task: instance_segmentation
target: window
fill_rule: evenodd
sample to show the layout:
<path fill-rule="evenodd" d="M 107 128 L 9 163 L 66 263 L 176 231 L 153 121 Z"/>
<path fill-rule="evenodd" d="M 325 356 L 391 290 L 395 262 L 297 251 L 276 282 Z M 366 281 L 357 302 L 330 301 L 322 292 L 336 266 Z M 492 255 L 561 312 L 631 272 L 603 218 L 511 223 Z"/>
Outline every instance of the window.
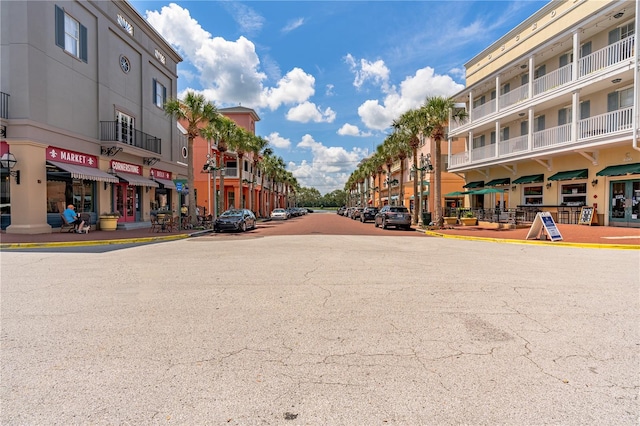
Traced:
<path fill-rule="evenodd" d="M 570 123 L 572 118 L 572 109 L 571 105 L 566 107 L 558 110 L 558 125 L 561 126 Z"/>
<path fill-rule="evenodd" d="M 572 183 L 568 184 L 561 185 L 561 203 L 564 205 L 586 205 L 586 201 L 587 183 Z"/>
<path fill-rule="evenodd" d="M 117 140 L 125 143 L 133 145 L 134 143 L 134 136 L 135 122 L 134 118 L 117 110 L 116 114 Z"/>
<path fill-rule="evenodd" d="M 501 135 L 501 139 L 499 140 L 504 141 L 509 140 L 509 127 L 502 127 L 500 131 Z"/>
<path fill-rule="evenodd" d="M 87 49 L 87 29 L 75 19 L 65 12 L 62 8 L 55 6 L 55 39 L 56 45 L 62 48 L 70 54 L 87 63 L 88 56 Z"/>
<path fill-rule="evenodd" d="M 610 112 L 629 107 L 633 106 L 633 89 L 634 88 L 631 87 L 616 91 L 608 94 L 608 112 Z"/>
<path fill-rule="evenodd" d="M 543 200 L 543 186 L 538 184 L 539 185 L 524 186 L 523 190 L 524 198 L 524 205 L 541 205 Z"/>
<path fill-rule="evenodd" d="M 95 185 L 93 181 L 87 180 L 70 179 L 61 176 L 69 174 L 58 170 L 49 170 L 47 178 L 47 213 L 60 213 L 65 209 L 68 204 L 73 204 L 78 213 L 95 212 Z"/>
<path fill-rule="evenodd" d="M 163 108 L 166 101 L 166 88 L 160 83 L 155 79 L 153 79 L 153 101 L 156 106 L 160 108 Z"/>
<path fill-rule="evenodd" d="M 485 144 L 485 135 L 481 135 L 473 138 L 473 149 L 483 147 Z"/>

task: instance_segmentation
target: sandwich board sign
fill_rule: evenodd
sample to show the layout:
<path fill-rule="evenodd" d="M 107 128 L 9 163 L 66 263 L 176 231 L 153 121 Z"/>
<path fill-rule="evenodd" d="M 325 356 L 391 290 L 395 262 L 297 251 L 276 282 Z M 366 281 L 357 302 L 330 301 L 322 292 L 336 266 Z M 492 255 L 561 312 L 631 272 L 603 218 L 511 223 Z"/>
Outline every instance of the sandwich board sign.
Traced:
<path fill-rule="evenodd" d="M 527 240 L 531 238 L 540 238 L 542 235 L 542 231 L 545 230 L 551 241 L 559 241 L 563 239 L 560 233 L 550 212 L 538 212 L 526 237 Z"/>

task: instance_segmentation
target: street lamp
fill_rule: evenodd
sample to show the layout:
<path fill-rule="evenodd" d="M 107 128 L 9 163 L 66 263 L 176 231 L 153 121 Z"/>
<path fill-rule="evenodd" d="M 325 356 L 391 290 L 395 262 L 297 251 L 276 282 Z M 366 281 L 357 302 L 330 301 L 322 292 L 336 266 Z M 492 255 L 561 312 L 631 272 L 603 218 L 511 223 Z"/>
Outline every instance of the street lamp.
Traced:
<path fill-rule="evenodd" d="M 224 177 L 225 171 L 225 167 L 217 167 L 216 162 L 216 157 L 209 154 L 207 154 L 207 160 L 203 166 L 203 172 L 208 173 L 212 176 L 213 182 L 213 214 L 212 219 L 215 220 L 218 214 L 217 189 L 216 176 L 216 172 L 220 169 L 220 175 Z"/>
<path fill-rule="evenodd" d="M 413 172 L 419 171 L 419 187 L 418 200 L 419 206 L 417 210 L 418 212 L 418 225 L 420 226 L 424 225 L 422 215 L 422 206 L 423 184 L 423 175 L 425 171 L 430 172 L 434 169 L 431 162 L 431 154 L 427 152 L 426 156 L 421 152 L 420 159 L 420 167 L 416 167 L 415 163 L 412 167 Z"/>
<path fill-rule="evenodd" d="M 20 184 L 20 170 L 13 170 L 17 163 L 15 156 L 11 152 L 7 152 L 0 157 L 0 163 L 1 167 L 9 170 L 9 175 L 15 177 L 16 184 Z"/>

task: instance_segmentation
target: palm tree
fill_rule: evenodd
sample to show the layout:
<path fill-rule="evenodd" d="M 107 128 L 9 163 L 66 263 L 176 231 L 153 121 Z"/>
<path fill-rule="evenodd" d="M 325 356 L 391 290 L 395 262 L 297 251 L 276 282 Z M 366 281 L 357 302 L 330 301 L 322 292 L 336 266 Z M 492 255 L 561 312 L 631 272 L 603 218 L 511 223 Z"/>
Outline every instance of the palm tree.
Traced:
<path fill-rule="evenodd" d="M 440 96 L 434 97 L 427 97 L 425 103 L 422 107 L 426 118 L 425 124 L 425 136 L 431 137 L 434 142 L 434 153 L 433 157 L 434 177 L 434 199 L 435 221 L 440 228 L 444 225 L 444 219 L 442 210 L 441 189 L 441 175 L 442 171 L 441 152 L 441 141 L 445 138 L 450 116 L 456 120 L 460 120 L 466 117 L 466 112 L 461 109 L 454 109 L 455 104 L 453 99 Z"/>
<path fill-rule="evenodd" d="M 260 208 L 262 217 L 267 217 L 270 212 L 266 211 L 266 204 L 265 200 L 266 196 L 265 183 L 266 167 L 266 163 L 270 160 L 268 160 L 273 154 L 273 150 L 269 147 L 265 147 L 262 153 L 262 158 L 258 165 L 261 171 L 261 182 L 259 194 L 260 204 Z"/>
<path fill-rule="evenodd" d="M 255 207 L 254 198 L 255 187 L 256 181 L 256 176 L 258 169 L 258 165 L 262 157 L 264 150 L 267 149 L 268 144 L 267 140 L 259 136 L 254 136 L 251 141 L 252 165 L 253 177 L 251 182 L 250 197 L 250 206 L 249 208 L 253 211 Z"/>
<path fill-rule="evenodd" d="M 418 190 L 418 179 L 420 178 L 418 172 L 418 159 L 417 152 L 420 145 L 420 136 L 423 132 L 426 123 L 426 117 L 423 109 L 414 109 L 403 113 L 398 120 L 394 121 L 392 125 L 396 131 L 401 132 L 408 140 L 411 152 L 415 175 L 413 181 L 414 205 L 418 207 L 414 209 L 414 223 L 418 223 L 422 207 L 419 203 Z"/>
<path fill-rule="evenodd" d="M 398 195 L 400 204 L 404 206 L 404 183 L 405 161 L 410 150 L 409 141 L 405 136 L 405 135 L 399 132 L 395 132 L 390 136 L 391 144 L 391 150 L 394 161 L 398 161 L 400 165 L 399 186 L 399 193 Z"/>
<path fill-rule="evenodd" d="M 188 183 L 188 207 L 189 221 L 194 227 L 197 223 L 195 190 L 194 179 L 194 168 L 193 147 L 195 138 L 201 134 L 201 130 L 207 126 L 210 122 L 215 120 L 218 112 L 215 106 L 211 103 L 206 101 L 204 96 L 190 91 L 186 95 L 184 100 L 172 99 L 165 103 L 164 110 L 166 114 L 178 120 L 182 120 L 186 122 L 186 126 L 188 141 L 187 153 L 188 163 L 187 179 Z"/>
<path fill-rule="evenodd" d="M 235 138 L 238 131 L 238 128 L 235 122 L 227 117 L 222 116 L 217 124 L 218 142 L 218 150 L 220 153 L 220 167 L 224 169 L 226 164 L 225 161 L 225 155 L 229 148 L 229 143 Z M 226 203 L 224 184 L 224 179 L 225 173 L 221 172 L 220 179 L 220 194 L 221 212 L 227 208 Z"/>
<path fill-rule="evenodd" d="M 236 203 L 238 209 L 244 208 L 246 207 L 244 197 L 243 185 L 244 157 L 245 153 L 251 150 L 251 146 L 250 145 L 252 136 L 246 129 L 239 127 L 235 137 L 229 140 L 228 145 L 229 149 L 236 152 L 237 157 L 238 177 L 238 182 L 239 192 Z"/>
<path fill-rule="evenodd" d="M 391 169 L 393 162 L 393 157 L 392 142 L 390 136 L 387 136 L 381 145 L 378 145 L 376 149 L 378 155 L 380 155 L 383 161 L 383 163 L 387 168 L 387 176 L 388 204 L 391 205 Z"/>

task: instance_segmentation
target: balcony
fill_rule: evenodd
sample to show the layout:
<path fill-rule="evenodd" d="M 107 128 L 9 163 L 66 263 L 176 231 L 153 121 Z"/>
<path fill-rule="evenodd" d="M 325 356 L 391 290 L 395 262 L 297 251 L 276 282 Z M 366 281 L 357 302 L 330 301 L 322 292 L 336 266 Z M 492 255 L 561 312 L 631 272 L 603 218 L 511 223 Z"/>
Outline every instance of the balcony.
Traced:
<path fill-rule="evenodd" d="M 0 92 L 0 118 L 4 119 L 8 119 L 9 117 L 9 99 L 10 95 L 6 93 L 2 92 Z"/>
<path fill-rule="evenodd" d="M 571 123 L 535 132 L 531 136 L 531 147 L 529 147 L 529 136 L 525 135 L 498 142 L 498 152 L 493 144 L 475 148 L 468 152 L 463 152 L 452 155 L 449 165 L 451 170 L 470 165 L 477 166 L 492 160 L 508 159 L 518 155 L 528 155 L 536 152 L 553 150 L 564 146 L 602 137 L 632 131 L 632 124 L 633 106 L 580 120 L 577 124 L 577 140 L 572 139 L 572 132 L 573 124 Z"/>
<path fill-rule="evenodd" d="M 579 77 L 583 77 L 592 73 L 627 60 L 632 60 L 634 52 L 634 37 L 627 37 L 602 49 L 584 57 L 579 60 Z"/>
<path fill-rule="evenodd" d="M 161 139 L 138 130 L 123 125 L 117 121 L 100 121 L 100 141 L 115 141 L 158 154 L 161 154 Z"/>

